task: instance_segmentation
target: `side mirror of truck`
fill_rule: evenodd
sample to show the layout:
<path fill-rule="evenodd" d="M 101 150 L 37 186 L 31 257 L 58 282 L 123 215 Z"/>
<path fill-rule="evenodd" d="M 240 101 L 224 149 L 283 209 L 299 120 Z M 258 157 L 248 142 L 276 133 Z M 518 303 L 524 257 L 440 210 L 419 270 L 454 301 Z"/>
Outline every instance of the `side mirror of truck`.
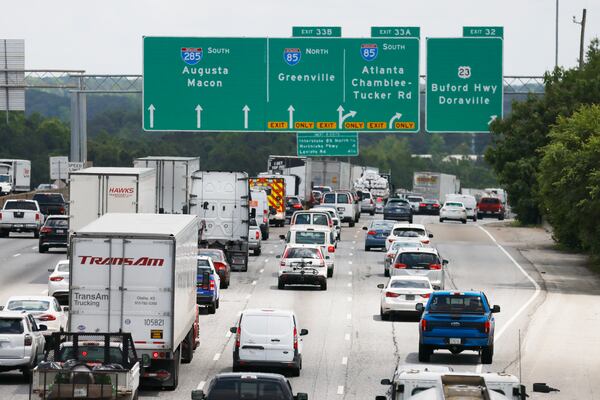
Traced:
<path fill-rule="evenodd" d="M 428 236 L 429 238 L 433 238 L 435 236 L 433 234 L 429 233 Z"/>
<path fill-rule="evenodd" d="M 424 305 L 421 303 L 417 303 L 415 306 L 415 310 L 422 313 L 424 310 Z"/>
<path fill-rule="evenodd" d="M 392 384 L 391 380 L 386 378 L 387 379 L 383 379 L 380 381 L 381 385 L 390 385 Z"/>
<path fill-rule="evenodd" d="M 301 329 L 300 332 L 300 334 L 298 335 L 303 336 L 308 335 L 309 331 L 306 329 Z"/>
<path fill-rule="evenodd" d="M 233 334 L 237 333 L 237 327 L 230 327 L 229 331 L 232 333 L 235 333 Z"/>
<path fill-rule="evenodd" d="M 308 400 L 308 394 L 304 393 L 297 393 L 296 397 L 295 395 L 295 400 Z"/>
<path fill-rule="evenodd" d="M 192 390 L 191 395 L 191 399 L 194 400 L 203 400 L 206 398 L 204 393 L 203 390 Z"/>
<path fill-rule="evenodd" d="M 286 236 L 284 235 L 279 235 L 279 238 L 282 240 L 286 240 Z"/>
<path fill-rule="evenodd" d="M 378 283 L 377 288 L 382 289 L 383 289 L 385 288 L 385 284 L 379 284 Z"/>
<path fill-rule="evenodd" d="M 63 312 L 69 312 L 69 306 L 62 306 L 61 308 Z"/>
<path fill-rule="evenodd" d="M 560 390 L 549 386 L 545 383 L 534 383 L 533 386 L 533 392 L 542 393 L 559 392 Z"/>
<path fill-rule="evenodd" d="M 41 324 L 39 324 L 38 327 L 38 331 L 47 331 L 48 329 L 47 325 Z"/>
<path fill-rule="evenodd" d="M 151 360 L 149 355 L 147 354 L 143 354 L 142 357 L 142 367 L 144 368 L 148 368 L 151 364 Z"/>
<path fill-rule="evenodd" d="M 500 306 L 496 305 L 495 304 L 492 308 L 491 312 L 494 313 L 499 313 L 500 311 Z"/>
<path fill-rule="evenodd" d="M 363 230 L 368 230 L 368 227 L 367 226 L 363 226 L 362 229 Z"/>

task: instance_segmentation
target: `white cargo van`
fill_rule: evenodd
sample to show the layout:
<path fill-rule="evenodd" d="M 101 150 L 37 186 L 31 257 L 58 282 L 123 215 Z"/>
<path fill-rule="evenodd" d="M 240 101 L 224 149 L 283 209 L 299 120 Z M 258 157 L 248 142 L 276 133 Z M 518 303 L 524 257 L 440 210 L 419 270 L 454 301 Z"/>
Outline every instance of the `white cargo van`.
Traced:
<path fill-rule="evenodd" d="M 151 168 L 156 170 L 156 212 L 160 213 L 175 214 L 188 214 L 191 189 L 191 177 L 192 173 L 200 169 L 200 157 L 195 157 L 147 156 L 149 157 L 139 158 L 134 160 L 133 166 L 137 168 Z"/>
<path fill-rule="evenodd" d="M 238 371 L 246 367 L 277 367 L 291 370 L 293 376 L 299 376 L 302 365 L 302 340 L 300 336 L 308 335 L 308 330 L 299 328 L 298 320 L 293 311 L 269 309 L 248 309 L 241 313 L 237 326 L 231 328 L 230 331 L 236 335 L 233 353 L 233 372 Z"/>
<path fill-rule="evenodd" d="M 110 212 L 115 213 L 156 213 L 155 180 L 155 170 L 148 168 L 108 168 L 92 167 L 69 173 L 69 207 L 70 219 L 69 228 L 70 232 L 74 232 L 105 214 Z"/>
<path fill-rule="evenodd" d="M 127 214 L 108 213 L 71 235 L 70 246 L 72 254 L 70 261 L 70 313 L 69 330 L 73 332 L 126 332 L 132 335 L 138 354 L 150 356 L 151 363 L 142 374 L 143 385 L 175 389 L 178 383 L 180 361 L 187 363 L 191 362 L 197 341 L 196 268 L 198 228 L 198 218 L 191 215 Z"/>
<path fill-rule="evenodd" d="M 250 208 L 255 210 L 254 215 L 257 224 L 260 228 L 262 240 L 268 240 L 269 236 L 269 211 L 268 196 L 265 190 L 250 190 Z"/>

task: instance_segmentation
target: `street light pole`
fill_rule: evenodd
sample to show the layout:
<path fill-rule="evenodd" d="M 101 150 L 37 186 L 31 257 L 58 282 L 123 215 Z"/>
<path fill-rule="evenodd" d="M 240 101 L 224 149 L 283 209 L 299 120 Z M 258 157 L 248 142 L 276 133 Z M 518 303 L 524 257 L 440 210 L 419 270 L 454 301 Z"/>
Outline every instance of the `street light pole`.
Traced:
<path fill-rule="evenodd" d="M 559 0 L 556 0 L 555 22 L 555 69 L 558 65 L 558 53 L 559 33 Z"/>
<path fill-rule="evenodd" d="M 586 10 L 584 7 L 581 21 L 577 21 L 575 16 L 573 16 L 573 22 L 577 24 L 581 25 L 580 47 L 579 56 L 579 68 L 581 69 L 583 68 L 584 60 L 584 40 L 585 34 L 586 14 Z"/>

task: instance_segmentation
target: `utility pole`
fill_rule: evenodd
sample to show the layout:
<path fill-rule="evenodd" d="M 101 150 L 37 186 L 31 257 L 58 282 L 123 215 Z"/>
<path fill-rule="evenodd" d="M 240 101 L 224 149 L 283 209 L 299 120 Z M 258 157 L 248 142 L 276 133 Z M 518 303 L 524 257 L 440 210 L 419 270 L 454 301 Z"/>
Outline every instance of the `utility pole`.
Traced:
<path fill-rule="evenodd" d="M 586 10 L 584 7 L 581 21 L 577 21 L 575 16 L 573 16 L 573 22 L 577 24 L 581 25 L 580 47 L 579 56 L 579 69 L 583 69 L 584 59 L 584 42 L 585 34 L 586 14 Z"/>
<path fill-rule="evenodd" d="M 558 65 L 558 53 L 559 33 L 559 0 L 556 0 L 555 24 L 555 69 Z"/>

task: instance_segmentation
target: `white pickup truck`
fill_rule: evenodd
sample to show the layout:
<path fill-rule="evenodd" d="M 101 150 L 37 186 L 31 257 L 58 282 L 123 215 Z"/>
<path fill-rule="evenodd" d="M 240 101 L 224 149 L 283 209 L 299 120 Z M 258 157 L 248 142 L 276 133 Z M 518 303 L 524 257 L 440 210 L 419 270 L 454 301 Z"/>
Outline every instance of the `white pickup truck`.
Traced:
<path fill-rule="evenodd" d="M 25 200 L 20 199 L 16 200 L 7 200 L 0 212 L 0 237 L 8 237 L 11 232 L 33 232 L 35 238 L 38 238 L 40 229 L 43 223 L 43 215 L 40 210 L 38 203 L 34 200 Z"/>

